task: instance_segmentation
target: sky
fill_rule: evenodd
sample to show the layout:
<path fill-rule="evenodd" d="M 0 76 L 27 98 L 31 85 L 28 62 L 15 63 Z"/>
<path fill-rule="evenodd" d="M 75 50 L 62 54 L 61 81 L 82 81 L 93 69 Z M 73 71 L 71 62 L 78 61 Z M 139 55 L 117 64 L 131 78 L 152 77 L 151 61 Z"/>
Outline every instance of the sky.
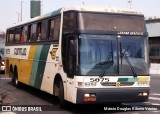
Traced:
<path fill-rule="evenodd" d="M 20 13 L 21 11 L 21 1 L 23 1 L 22 3 L 22 20 L 29 20 L 30 18 L 30 0 L 1 0 L 0 6 L 1 4 L 0 11 L 0 30 L 5 31 L 6 31 L 6 27 L 7 28 L 17 23 L 18 23 L 18 13 Z M 41 0 L 42 7 L 41 8 L 42 14 L 48 13 L 55 10 L 65 6 L 72 6 L 83 5 L 83 4 L 87 6 L 108 6 L 122 8 L 130 8 L 130 6 L 128 2 L 130 0 Z M 160 18 L 160 12 L 159 14 L 160 8 L 159 3 L 160 5 L 160 0 L 132 0 L 132 2 L 131 9 L 141 11 L 147 18 L 151 17 L 153 18 L 155 17 Z"/>

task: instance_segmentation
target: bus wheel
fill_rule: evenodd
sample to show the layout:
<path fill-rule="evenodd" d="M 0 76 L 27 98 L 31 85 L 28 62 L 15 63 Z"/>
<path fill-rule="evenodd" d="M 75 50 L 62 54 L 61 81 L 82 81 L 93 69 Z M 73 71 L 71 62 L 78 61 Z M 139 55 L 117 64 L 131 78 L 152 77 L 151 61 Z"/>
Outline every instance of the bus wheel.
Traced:
<path fill-rule="evenodd" d="M 62 108 L 66 108 L 66 102 L 64 98 L 64 87 L 62 81 L 60 81 L 60 92 L 59 96 L 60 102 L 60 107 Z"/>
<path fill-rule="evenodd" d="M 14 82 L 13 81 L 14 86 L 18 88 L 19 87 L 19 83 L 18 78 L 17 70 L 15 70 L 13 78 L 15 79 L 13 80 Z"/>
<path fill-rule="evenodd" d="M 14 86 L 14 79 L 13 70 L 10 70 L 9 73 L 9 77 L 13 78 L 12 79 L 12 83 Z"/>

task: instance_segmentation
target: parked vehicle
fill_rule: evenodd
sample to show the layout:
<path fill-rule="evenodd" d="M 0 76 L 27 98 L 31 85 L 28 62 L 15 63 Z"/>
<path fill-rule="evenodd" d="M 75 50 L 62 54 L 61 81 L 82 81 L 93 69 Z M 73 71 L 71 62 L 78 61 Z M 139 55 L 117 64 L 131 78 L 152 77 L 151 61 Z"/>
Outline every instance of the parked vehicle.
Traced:
<path fill-rule="evenodd" d="M 4 58 L 4 54 L 2 53 L 0 53 L 0 73 L 3 73 L 5 70 L 5 65 Z"/>

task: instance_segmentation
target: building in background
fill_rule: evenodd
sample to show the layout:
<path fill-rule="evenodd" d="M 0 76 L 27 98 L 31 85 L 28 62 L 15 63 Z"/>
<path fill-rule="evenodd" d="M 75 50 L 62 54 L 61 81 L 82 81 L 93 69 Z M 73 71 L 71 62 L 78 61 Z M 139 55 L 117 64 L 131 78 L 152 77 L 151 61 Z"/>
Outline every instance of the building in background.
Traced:
<path fill-rule="evenodd" d="M 30 3 L 30 17 L 33 18 L 41 15 L 41 1 L 39 0 L 31 0 Z"/>
<path fill-rule="evenodd" d="M 4 50 L 5 42 L 5 32 L 4 32 L 0 30 L 0 53 L 2 49 L 3 50 Z"/>
<path fill-rule="evenodd" d="M 150 54 L 149 52 L 150 57 L 149 55 L 150 67 L 150 73 L 153 74 L 160 74 L 160 18 L 158 19 L 150 19 L 146 20 L 146 25 L 149 36 L 149 49 L 150 51 L 149 50 Z"/>

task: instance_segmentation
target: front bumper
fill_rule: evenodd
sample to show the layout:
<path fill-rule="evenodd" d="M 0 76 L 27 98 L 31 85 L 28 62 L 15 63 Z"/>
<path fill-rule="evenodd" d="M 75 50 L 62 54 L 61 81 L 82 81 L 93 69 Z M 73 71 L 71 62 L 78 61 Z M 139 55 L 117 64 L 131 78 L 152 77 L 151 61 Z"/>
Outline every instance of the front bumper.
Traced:
<path fill-rule="evenodd" d="M 76 103 L 79 104 L 93 104 L 110 103 L 116 103 L 133 102 L 144 102 L 148 101 L 149 91 L 149 87 L 143 87 L 145 88 L 141 87 L 142 88 L 136 87 L 138 88 L 78 88 L 77 91 L 77 98 Z M 96 95 L 96 101 L 86 102 L 84 100 L 84 94 L 86 94 L 87 93 L 91 93 Z M 148 94 L 148 96 L 139 96 L 140 91 L 141 92 L 147 92 Z"/>

